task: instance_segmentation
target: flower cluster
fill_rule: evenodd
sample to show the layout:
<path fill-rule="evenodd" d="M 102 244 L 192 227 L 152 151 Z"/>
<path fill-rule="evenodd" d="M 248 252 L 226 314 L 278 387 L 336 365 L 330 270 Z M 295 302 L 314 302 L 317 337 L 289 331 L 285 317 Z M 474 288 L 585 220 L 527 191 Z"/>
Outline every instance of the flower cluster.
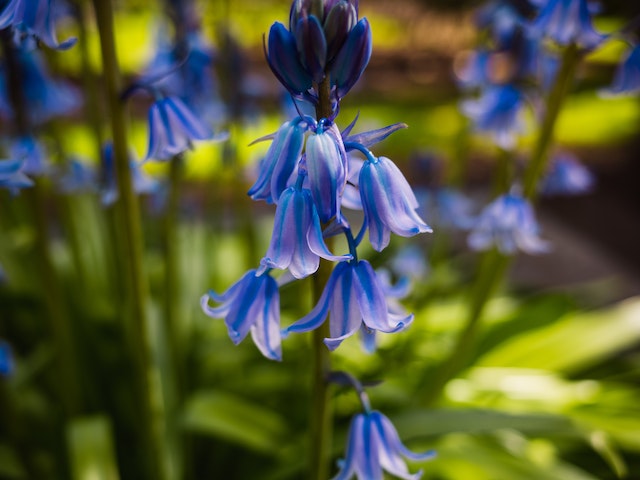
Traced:
<path fill-rule="evenodd" d="M 403 330 L 412 322 L 412 315 L 402 315 L 390 306 L 385 285 L 367 260 L 358 258 L 357 249 L 367 232 L 372 247 L 379 252 L 389 245 L 391 233 L 407 237 L 432 230 L 417 214 L 418 202 L 401 170 L 389 158 L 373 156 L 369 148 L 406 125 L 400 124 L 352 135 L 355 120 L 341 132 L 335 120 L 341 98 L 357 81 L 368 61 L 371 47 L 370 29 L 366 18 L 357 20 L 358 1 L 319 1 L 296 0 L 291 7 L 289 30 L 277 22 L 270 30 L 267 58 L 276 76 L 287 90 L 300 101 L 331 106 L 331 118 L 317 118 L 301 114 L 286 122 L 270 137 L 271 144 L 259 167 L 258 177 L 247 193 L 253 198 L 277 205 L 271 242 L 259 268 L 251 271 L 221 296 L 209 291 L 202 299 L 203 311 L 213 318 L 225 318 L 233 342 L 240 342 L 250 330 L 258 347 L 270 359 L 280 359 L 279 335 L 269 334 L 270 347 L 255 332 L 273 332 L 273 324 L 278 322 L 276 282 L 270 276 L 273 269 L 288 270 L 292 277 L 300 279 L 316 273 L 321 259 L 337 263 L 316 306 L 305 316 L 283 330 L 282 335 L 314 330 L 330 318 L 330 336 L 324 341 L 330 349 L 335 349 L 346 338 L 361 330 L 370 337 L 376 331 L 387 333 Z M 333 254 L 325 242 L 325 237 L 343 233 L 349 248 L 348 254 Z M 363 222 L 359 232 L 354 232 L 343 211 L 347 208 L 361 210 Z M 328 86 L 328 92 L 318 88 L 323 83 Z M 211 301 L 222 305 L 216 307 L 209 306 Z"/>

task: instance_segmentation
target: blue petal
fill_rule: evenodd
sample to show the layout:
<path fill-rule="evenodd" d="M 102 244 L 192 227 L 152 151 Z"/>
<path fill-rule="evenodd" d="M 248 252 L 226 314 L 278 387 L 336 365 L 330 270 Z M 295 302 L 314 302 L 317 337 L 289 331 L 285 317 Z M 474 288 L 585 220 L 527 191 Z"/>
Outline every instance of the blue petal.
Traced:
<path fill-rule="evenodd" d="M 299 61 L 296 46 L 296 40 L 283 24 L 277 22 L 272 25 L 270 30 L 268 42 L 269 43 L 268 54 L 266 54 L 267 61 L 272 71 L 283 86 L 293 93 L 300 94 L 308 91 L 312 85 L 312 78 Z"/>
<path fill-rule="evenodd" d="M 345 143 L 356 143 L 368 148 L 378 143 L 397 131 L 403 129 L 408 128 L 408 125 L 404 123 L 397 123 L 379 129 L 360 133 L 350 136 L 345 139 Z"/>
<path fill-rule="evenodd" d="M 336 86 L 338 98 L 342 98 L 355 84 L 368 64 L 371 54 L 372 46 L 370 26 L 366 18 L 362 18 L 351 31 L 339 52 L 336 56 L 331 69 L 331 83 Z"/>
<path fill-rule="evenodd" d="M 302 64 L 310 75 L 315 83 L 320 83 L 324 80 L 327 51 L 327 45 L 323 29 L 317 17 L 313 16 L 308 16 L 299 20 L 295 29 L 295 35 L 297 51 Z"/>
<path fill-rule="evenodd" d="M 251 328 L 251 333 L 253 341 L 264 356 L 270 359 L 279 361 L 282 360 L 281 342 L 279 320 L 279 312 L 280 308 L 278 287 L 274 279 L 267 275 L 265 282 L 265 300 L 263 308 L 255 322 Z"/>

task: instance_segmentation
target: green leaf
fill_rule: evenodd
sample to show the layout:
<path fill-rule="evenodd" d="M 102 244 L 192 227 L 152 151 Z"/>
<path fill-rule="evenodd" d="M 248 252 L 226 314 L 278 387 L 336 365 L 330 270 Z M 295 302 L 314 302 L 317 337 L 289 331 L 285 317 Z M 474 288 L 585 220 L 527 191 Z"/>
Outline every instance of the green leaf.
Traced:
<path fill-rule="evenodd" d="M 640 338 L 640 298 L 635 297 L 609 309 L 591 312 L 570 314 L 563 317 L 554 324 L 519 335 L 495 348 L 480 359 L 476 366 L 508 366 L 512 368 L 531 368 L 554 371 L 573 372 L 593 365 L 636 343 Z"/>
<path fill-rule="evenodd" d="M 234 395 L 222 392 L 202 391 L 194 394 L 187 400 L 182 421 L 183 427 L 189 431 L 209 435 L 226 440 L 263 453 L 278 454 L 287 436 L 286 420 L 274 412 L 260 405 L 249 402 Z"/>
<path fill-rule="evenodd" d="M 446 434 L 454 432 L 474 434 L 492 432 L 503 429 L 516 430 L 526 434 L 539 435 L 560 433 L 569 435 L 578 433 L 571 420 L 562 416 L 543 414 L 511 414 L 493 410 L 475 409 L 441 409 L 437 410 L 419 410 L 409 411 L 393 417 L 393 422 L 403 438 L 421 438 Z"/>
<path fill-rule="evenodd" d="M 72 420 L 67 427 L 67 442 L 69 447 L 72 476 L 73 480 L 118 480 L 119 476 L 114 449 L 113 435 L 109 418 L 103 414 L 98 416 L 84 417 Z"/>

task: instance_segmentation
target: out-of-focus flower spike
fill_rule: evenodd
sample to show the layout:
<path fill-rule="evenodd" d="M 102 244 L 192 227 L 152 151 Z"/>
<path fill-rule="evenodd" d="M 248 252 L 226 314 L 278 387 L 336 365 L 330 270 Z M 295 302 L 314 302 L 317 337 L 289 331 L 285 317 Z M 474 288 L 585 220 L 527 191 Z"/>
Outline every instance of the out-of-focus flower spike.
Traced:
<path fill-rule="evenodd" d="M 303 66 L 311 76 L 312 80 L 318 84 L 322 82 L 325 76 L 325 70 L 327 55 L 327 45 L 323 29 L 318 19 L 314 16 L 310 16 L 299 20 L 295 30 L 296 45 L 300 60 Z"/>
<path fill-rule="evenodd" d="M 640 93 L 640 43 L 627 52 L 624 59 L 618 67 L 615 73 L 613 81 L 610 87 L 599 92 L 604 96 L 629 95 L 634 95 Z"/>
<path fill-rule="evenodd" d="M 15 369 L 15 364 L 13 352 L 11 347 L 9 343 L 1 339 L 0 340 L 0 376 L 7 377 L 12 375 Z"/>
<path fill-rule="evenodd" d="M 268 44 L 268 53 L 265 49 L 265 55 L 268 63 L 273 73 L 284 87 L 294 95 L 305 95 L 312 86 L 312 78 L 299 60 L 295 37 L 286 28 L 283 24 L 277 22 L 272 25 L 269 33 Z"/>
<path fill-rule="evenodd" d="M 331 79 L 331 84 L 336 87 L 336 91 L 338 98 L 343 98 L 358 80 L 366 67 L 371 57 L 372 45 L 371 31 L 369 23 L 367 19 L 363 17 L 350 32 L 342 47 L 336 56 L 330 69 Z"/>
<path fill-rule="evenodd" d="M 550 38 L 562 45 L 567 45 L 574 42 L 584 49 L 590 50 L 599 45 L 606 38 L 595 31 L 592 25 L 591 16 L 587 0 L 548 0 L 542 7 L 537 17 L 533 22 L 530 28 L 534 34 Z"/>
<path fill-rule="evenodd" d="M 594 175 L 574 156 L 566 152 L 557 155 L 553 158 L 548 172 L 541 182 L 541 194 L 546 196 L 563 195 L 578 195 L 588 193 L 593 189 L 595 182 Z"/>

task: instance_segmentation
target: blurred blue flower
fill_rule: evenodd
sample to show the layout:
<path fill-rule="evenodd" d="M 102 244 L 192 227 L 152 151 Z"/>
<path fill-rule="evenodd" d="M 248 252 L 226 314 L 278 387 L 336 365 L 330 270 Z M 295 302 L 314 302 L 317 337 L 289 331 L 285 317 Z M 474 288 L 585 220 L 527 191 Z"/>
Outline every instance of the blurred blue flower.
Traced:
<path fill-rule="evenodd" d="M 477 11 L 475 18 L 477 26 L 481 29 L 485 29 L 489 30 L 495 43 L 499 49 L 507 47 L 513 40 L 515 35 L 519 33 L 525 21 L 524 17 L 514 6 L 512 2 L 503 0 L 494 0 L 488 2 Z"/>
<path fill-rule="evenodd" d="M 11 158 L 19 159 L 23 162 L 21 170 L 24 173 L 31 176 L 37 176 L 46 174 L 49 168 L 49 163 L 48 158 L 41 144 L 31 136 L 23 136 L 12 142 L 9 149 Z"/>
<path fill-rule="evenodd" d="M 548 196 L 555 195 L 577 195 L 587 193 L 591 191 L 595 183 L 595 179 L 593 175 L 585 166 L 580 163 L 576 157 L 568 153 L 564 152 L 555 156 L 550 163 L 550 168 L 548 172 L 541 182 L 541 193 Z"/>
<path fill-rule="evenodd" d="M 416 211 L 419 206 L 418 202 L 409 184 L 397 166 L 389 159 L 385 157 L 376 158 L 371 155 L 365 161 L 360 171 L 359 180 L 360 193 L 366 222 L 369 229 L 369 238 L 374 250 L 381 251 L 390 243 L 390 231 L 401 236 L 408 237 L 419 233 L 432 232 L 431 228 L 420 218 Z"/>
<path fill-rule="evenodd" d="M 21 83 L 29 119 L 32 125 L 39 125 L 54 117 L 68 115 L 78 108 L 81 101 L 78 92 L 72 87 L 63 82 L 51 78 L 47 71 L 44 61 L 40 52 L 21 49 L 16 56 L 20 65 Z M 0 114 L 7 119 L 13 119 L 14 115 L 9 96 L 8 86 L 5 79 L 6 75 L 2 74 L 0 78 Z M 2 70 L 7 68 L 4 63 Z"/>
<path fill-rule="evenodd" d="M 343 340 L 357 332 L 363 324 L 366 329 L 388 333 L 393 333 L 404 329 L 413 321 L 413 315 L 403 316 L 390 312 L 383 288 L 370 264 L 365 260 L 353 261 L 343 262 L 336 265 L 317 304 L 310 313 L 285 329 L 283 333 L 287 334 L 293 332 L 299 333 L 314 330 L 322 324 L 330 312 L 330 338 L 326 338 L 324 342 L 331 351 L 337 348 Z"/>
<path fill-rule="evenodd" d="M 350 480 L 354 476 L 359 480 L 382 480 L 384 476 L 383 470 L 396 477 L 406 480 L 417 480 L 421 478 L 422 470 L 414 474 L 409 473 L 408 469 L 403 457 L 416 461 L 429 460 L 435 456 L 435 452 L 429 451 L 419 454 L 410 451 L 403 445 L 395 428 L 389 419 L 378 411 L 366 411 L 353 417 L 349 430 L 349 437 L 346 452 L 346 458 L 341 462 L 340 471 L 332 480 Z"/>
<path fill-rule="evenodd" d="M 275 222 L 270 245 L 265 257 L 262 261 L 263 269 L 270 268 L 288 269 L 295 278 L 301 279 L 315 272 L 319 266 L 319 257 L 325 258 L 330 261 L 342 261 L 352 259 L 351 255 L 333 255 L 328 249 L 323 239 L 320 221 L 309 190 L 305 188 L 289 187 L 283 192 L 279 201 L 275 216 Z"/>
<path fill-rule="evenodd" d="M 420 207 L 418 213 L 429 211 L 432 218 L 431 222 L 438 227 L 466 230 L 472 227 L 475 221 L 475 215 L 472 213 L 474 209 L 474 203 L 467 196 L 457 189 L 442 187 L 441 188 L 429 189 L 424 188 L 415 191 Z"/>
<path fill-rule="evenodd" d="M 596 32 L 592 25 L 591 14 L 587 0 L 549 0 L 543 4 L 537 17 L 530 26 L 530 30 L 537 36 L 550 38 L 562 45 L 567 45 L 574 42 L 584 49 L 593 49 L 601 43 L 604 37 Z"/>
<path fill-rule="evenodd" d="M 516 142 L 516 135 L 522 131 L 524 127 L 522 116 L 524 104 L 524 96 L 521 91 L 511 85 L 495 85 L 486 88 L 479 99 L 464 101 L 461 106 L 462 112 L 473 121 L 476 130 L 489 134 L 497 145 L 505 149 L 510 149 L 514 147 Z"/>
<path fill-rule="evenodd" d="M 508 193 L 499 197 L 483 209 L 468 238 L 468 245 L 474 250 L 487 250 L 495 246 L 503 254 L 508 255 L 513 254 L 518 250 L 531 254 L 543 253 L 549 251 L 549 244 L 539 237 L 539 227 L 534 215 L 533 209 L 530 203 L 517 193 Z"/>
<path fill-rule="evenodd" d="M 456 77 L 459 86 L 463 89 L 467 89 L 472 90 L 481 87 L 485 87 L 492 83 L 492 77 L 491 60 L 494 53 L 484 49 L 480 49 L 472 52 L 466 52 L 461 56 L 457 58 L 454 65 Z"/>
<path fill-rule="evenodd" d="M 213 318 L 224 318 L 228 331 L 229 336 L 235 345 L 239 344 L 250 331 L 254 343 L 265 357 L 274 360 L 282 360 L 280 329 L 279 324 L 279 293 L 277 283 L 268 273 L 260 274 L 254 269 L 249 271 L 223 294 L 219 295 L 211 290 L 201 298 L 201 306 L 205 314 Z M 210 299 L 220 304 L 217 308 L 209 306 Z"/>
<path fill-rule="evenodd" d="M 4 340 L 0 339 L 0 376 L 7 377 L 11 375 L 15 369 L 15 366 L 13 354 L 10 344 Z"/>
<path fill-rule="evenodd" d="M 61 192 L 67 194 L 73 194 L 83 192 L 94 192 L 97 188 L 97 178 L 95 170 L 92 166 L 85 162 L 74 158 L 70 160 L 65 167 L 65 171 L 59 179 L 58 186 Z"/>
<path fill-rule="evenodd" d="M 70 38 L 62 42 L 58 41 L 55 31 L 55 22 L 61 11 L 57 10 L 53 0 L 9 0 L 5 5 L 0 14 L 0 30 L 12 26 L 20 35 L 32 36 L 43 43 L 50 48 L 61 50 L 65 50 L 73 46 L 77 40 L 76 38 Z"/>
<path fill-rule="evenodd" d="M 109 141 L 103 148 L 101 168 L 101 203 L 105 206 L 110 206 L 119 198 L 119 192 L 117 182 L 116 168 L 113 156 L 113 146 Z M 137 194 L 151 194 L 158 193 L 160 189 L 160 184 L 142 171 L 139 163 L 134 160 L 130 159 L 130 165 L 134 192 Z"/>
<path fill-rule="evenodd" d="M 212 139 L 213 131 L 199 120 L 181 99 L 174 96 L 169 96 L 158 100 L 151 106 L 148 114 L 149 122 L 149 137 L 147 153 L 144 160 L 154 159 L 159 160 L 167 160 L 191 148 L 194 141 Z"/>
<path fill-rule="evenodd" d="M 317 126 L 316 132 L 307 138 L 306 147 L 305 163 L 308 174 L 309 187 L 313 201 L 316 206 L 321 221 L 326 222 L 335 216 L 340 218 L 340 197 L 346 184 L 348 160 L 341 134 L 335 123 L 327 124 L 321 120 Z"/>
<path fill-rule="evenodd" d="M 282 192 L 288 187 L 290 179 L 301 157 L 304 143 L 304 134 L 307 128 L 302 118 L 299 117 L 282 125 L 275 134 L 272 142 L 265 156 L 259 166 L 259 177 L 247 193 L 253 200 L 265 200 L 269 203 L 277 203 Z"/>
<path fill-rule="evenodd" d="M 159 48 L 140 81 L 142 83 L 152 83 L 169 96 L 176 96 L 183 100 L 187 105 L 199 118 L 214 121 L 223 115 L 224 107 L 218 95 L 214 67 L 215 53 L 212 47 L 206 44 L 198 31 L 189 31 L 186 35 L 186 45 L 177 47 L 166 42 L 166 34 L 163 29 L 158 35 Z"/>
<path fill-rule="evenodd" d="M 14 192 L 22 188 L 33 186 L 33 181 L 24 174 L 23 169 L 24 163 L 23 159 L 11 159 L 9 160 L 0 160 L 0 188 L 6 188 Z"/>
<path fill-rule="evenodd" d="M 412 243 L 404 246 L 393 256 L 389 264 L 391 269 L 394 273 L 402 278 L 407 278 L 411 280 L 424 280 L 429 271 L 429 266 L 426 259 L 425 251 L 417 245 Z M 402 298 L 406 295 L 402 295 L 397 298 Z M 388 293 L 390 291 L 385 289 Z"/>
<path fill-rule="evenodd" d="M 604 96 L 611 95 L 634 95 L 640 92 L 640 44 L 637 44 L 627 52 L 624 59 L 617 68 L 613 81 L 610 87 L 601 92 Z"/>

